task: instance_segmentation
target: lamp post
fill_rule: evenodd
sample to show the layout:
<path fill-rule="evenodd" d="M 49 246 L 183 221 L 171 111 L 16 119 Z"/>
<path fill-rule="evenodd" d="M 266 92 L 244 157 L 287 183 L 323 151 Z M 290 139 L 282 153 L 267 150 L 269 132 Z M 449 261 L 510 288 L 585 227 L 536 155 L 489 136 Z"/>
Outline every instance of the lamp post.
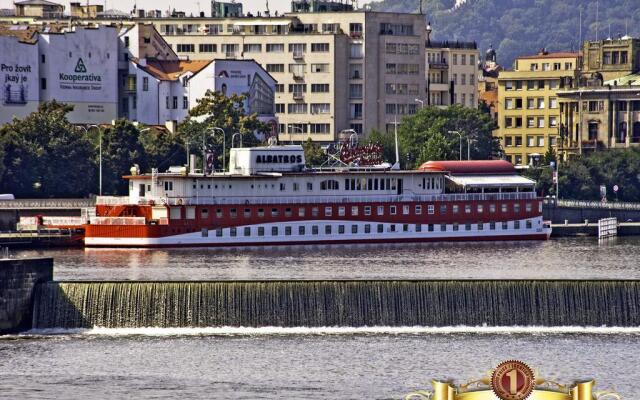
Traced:
<path fill-rule="evenodd" d="M 427 44 L 430 44 L 430 36 L 432 32 L 432 27 L 429 21 L 426 27 L 427 39 Z M 422 5 L 422 1 L 420 4 Z"/>
<path fill-rule="evenodd" d="M 424 101 L 420 99 L 416 98 L 415 101 L 416 102 L 420 103 L 421 107 L 420 106 L 421 110 L 424 106 Z"/>
<path fill-rule="evenodd" d="M 290 123 L 288 125 L 290 138 L 290 144 L 293 144 L 293 140 L 292 136 L 291 129 L 297 129 L 300 134 L 304 134 L 304 130 L 299 126 L 294 125 Z"/>
<path fill-rule="evenodd" d="M 215 134 L 216 132 L 220 132 L 222 136 L 223 140 L 223 173 L 226 172 L 226 137 L 225 132 L 222 128 L 213 126 L 215 127 L 210 128 L 212 135 L 213 138 L 215 138 Z"/>
<path fill-rule="evenodd" d="M 77 128 L 84 129 L 86 135 L 88 135 L 90 129 L 93 128 L 97 128 L 99 133 L 99 194 L 101 197 L 102 193 L 102 175 L 103 177 L 102 168 L 102 131 L 98 125 L 93 124 L 88 126 L 88 128 L 83 126 L 77 126 L 79 127 Z"/>
<path fill-rule="evenodd" d="M 459 160 L 462 160 L 462 136 L 460 132 L 458 131 L 448 131 L 449 134 L 457 134 L 459 137 Z"/>

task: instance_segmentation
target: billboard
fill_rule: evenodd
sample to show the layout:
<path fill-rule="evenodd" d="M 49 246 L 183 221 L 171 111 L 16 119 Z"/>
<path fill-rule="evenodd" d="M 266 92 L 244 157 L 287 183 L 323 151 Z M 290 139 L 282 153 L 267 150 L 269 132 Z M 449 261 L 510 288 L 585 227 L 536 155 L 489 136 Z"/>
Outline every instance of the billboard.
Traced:
<path fill-rule="evenodd" d="M 20 42 L 16 38 L 8 36 L 0 36 L 0 80 L 1 84 L 0 99 L 0 123 L 10 122 L 15 117 L 22 118 L 37 109 L 39 97 L 38 60 L 38 50 L 36 45 Z"/>

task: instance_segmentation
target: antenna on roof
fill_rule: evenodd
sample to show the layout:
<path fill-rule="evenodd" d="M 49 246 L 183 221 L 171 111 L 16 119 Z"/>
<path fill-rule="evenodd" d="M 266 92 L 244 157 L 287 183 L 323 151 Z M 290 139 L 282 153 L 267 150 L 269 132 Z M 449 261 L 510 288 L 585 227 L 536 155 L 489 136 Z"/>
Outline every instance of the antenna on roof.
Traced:
<path fill-rule="evenodd" d="M 599 20 L 599 1 L 596 1 L 596 31 L 595 40 L 598 41 Z"/>
<path fill-rule="evenodd" d="M 266 13 L 264 13 L 268 16 L 270 15 L 269 4 L 268 0 L 266 0 Z"/>

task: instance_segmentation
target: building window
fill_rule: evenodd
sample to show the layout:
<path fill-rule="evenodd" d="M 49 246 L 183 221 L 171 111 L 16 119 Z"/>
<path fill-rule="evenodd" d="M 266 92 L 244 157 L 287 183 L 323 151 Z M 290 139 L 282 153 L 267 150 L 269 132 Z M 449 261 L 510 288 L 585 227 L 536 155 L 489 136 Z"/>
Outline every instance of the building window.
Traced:
<path fill-rule="evenodd" d="M 47 83 L 46 78 L 41 78 L 40 80 L 40 84 L 41 90 L 46 90 L 47 88 Z"/>
<path fill-rule="evenodd" d="M 260 44 L 244 44 L 243 47 L 243 52 L 248 53 L 258 53 L 262 52 L 262 45 Z"/>
<path fill-rule="evenodd" d="M 314 73 L 325 73 L 329 72 L 329 64 L 327 63 L 318 63 L 314 64 L 311 64 L 311 72 Z"/>
<path fill-rule="evenodd" d="M 179 53 L 191 53 L 195 52 L 195 45 L 193 44 L 177 44 L 176 51 Z"/>
<path fill-rule="evenodd" d="M 267 72 L 274 73 L 283 73 L 284 71 L 284 64 L 267 64 L 266 67 Z"/>
<path fill-rule="evenodd" d="M 329 52 L 329 43 L 312 43 L 311 46 L 311 52 Z"/>
<path fill-rule="evenodd" d="M 267 44 L 266 47 L 266 52 L 281 53 L 285 52 L 284 51 L 284 44 Z"/>
<path fill-rule="evenodd" d="M 213 53 L 217 51 L 217 46 L 216 44 L 206 43 L 202 43 L 204 44 L 199 44 L 199 52 L 202 53 Z"/>
<path fill-rule="evenodd" d="M 329 84 L 311 84 L 311 92 L 314 93 L 324 93 L 329 92 Z"/>
<path fill-rule="evenodd" d="M 278 113 L 285 113 L 285 104 L 280 103 L 276 103 L 275 106 L 275 112 Z"/>
<path fill-rule="evenodd" d="M 173 96 L 172 108 L 175 109 L 179 108 L 178 107 L 178 98 L 177 96 Z"/>
<path fill-rule="evenodd" d="M 328 103 L 312 103 L 310 109 L 311 110 L 311 114 L 326 114 L 330 113 L 330 104 Z"/>
<path fill-rule="evenodd" d="M 350 84 L 349 86 L 349 90 L 350 98 L 353 99 L 362 99 L 363 95 L 363 85 L 361 84 Z"/>
<path fill-rule="evenodd" d="M 189 107 L 188 97 L 187 96 L 183 96 L 183 109 L 188 109 Z"/>

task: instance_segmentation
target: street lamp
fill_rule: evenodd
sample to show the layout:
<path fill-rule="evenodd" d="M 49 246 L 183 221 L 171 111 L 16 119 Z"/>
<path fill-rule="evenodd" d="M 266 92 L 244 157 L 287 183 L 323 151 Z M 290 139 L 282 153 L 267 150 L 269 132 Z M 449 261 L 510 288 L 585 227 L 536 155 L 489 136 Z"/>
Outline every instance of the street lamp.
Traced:
<path fill-rule="evenodd" d="M 98 125 L 93 124 L 88 126 L 88 128 L 83 126 L 78 126 L 78 128 L 83 129 L 84 129 L 86 135 L 88 135 L 89 130 L 92 128 L 97 128 L 99 133 L 99 194 L 101 197 L 102 193 L 102 175 L 103 177 L 102 168 L 102 131 Z"/>
<path fill-rule="evenodd" d="M 226 172 L 226 137 L 225 132 L 222 128 L 213 126 L 210 129 L 212 133 L 212 137 L 215 138 L 215 134 L 216 132 L 220 132 L 222 136 L 223 140 L 223 172 Z"/>
<path fill-rule="evenodd" d="M 293 144 L 293 140 L 291 132 L 291 129 L 298 129 L 298 130 L 300 134 L 304 134 L 304 130 L 299 126 L 294 125 L 290 123 L 288 124 L 290 139 L 290 144 Z"/>
<path fill-rule="evenodd" d="M 462 136 L 460 132 L 458 131 L 448 131 L 449 134 L 457 134 L 459 137 L 459 159 L 462 160 Z"/>
<path fill-rule="evenodd" d="M 421 106 L 421 110 L 424 106 L 424 101 L 420 99 L 416 98 L 415 101 L 416 102 L 420 103 Z"/>
<path fill-rule="evenodd" d="M 432 32 L 432 27 L 429 21 L 426 27 L 427 39 L 427 44 L 430 44 L 430 36 Z M 422 5 L 422 1 L 420 4 Z"/>

